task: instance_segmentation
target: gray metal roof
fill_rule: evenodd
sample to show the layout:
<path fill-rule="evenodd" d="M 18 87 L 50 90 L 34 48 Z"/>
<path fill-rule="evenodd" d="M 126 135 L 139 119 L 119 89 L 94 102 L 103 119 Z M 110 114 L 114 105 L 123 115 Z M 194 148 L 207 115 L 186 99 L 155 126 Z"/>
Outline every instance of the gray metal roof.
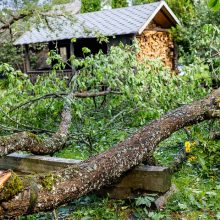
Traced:
<path fill-rule="evenodd" d="M 98 35 L 110 36 L 130 34 L 137 34 L 145 25 L 149 24 L 157 12 L 164 6 L 168 7 L 164 1 L 141 5 L 115 9 L 106 10 L 95 12 L 74 15 L 75 19 L 71 19 L 64 17 L 48 18 L 49 22 L 49 27 L 45 25 L 39 25 L 41 27 L 33 28 L 29 31 L 24 33 L 15 43 L 15 45 L 18 45 L 44 42 L 60 40 L 76 38 L 94 38 Z M 175 19 L 178 24 L 178 20 L 174 15 Z"/>

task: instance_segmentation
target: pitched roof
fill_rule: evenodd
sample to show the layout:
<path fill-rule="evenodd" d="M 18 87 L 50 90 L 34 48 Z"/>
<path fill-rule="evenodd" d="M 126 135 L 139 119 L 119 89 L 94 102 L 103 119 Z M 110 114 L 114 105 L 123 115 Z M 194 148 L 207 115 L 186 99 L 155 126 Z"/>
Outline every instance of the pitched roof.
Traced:
<path fill-rule="evenodd" d="M 159 2 L 116 9 L 112 9 L 95 12 L 80 14 L 75 15 L 73 20 L 68 18 L 62 17 L 57 17 L 49 20 L 49 27 L 45 25 L 39 26 L 41 27 L 33 28 L 29 31 L 24 33 L 15 43 L 15 45 L 18 45 L 44 42 L 60 40 L 76 38 L 94 38 L 98 35 L 110 36 L 130 34 L 140 34 L 147 26 L 151 22 L 155 16 L 162 8 L 166 10 L 174 24 L 178 24 L 179 21 L 165 2 L 164 0 Z"/>

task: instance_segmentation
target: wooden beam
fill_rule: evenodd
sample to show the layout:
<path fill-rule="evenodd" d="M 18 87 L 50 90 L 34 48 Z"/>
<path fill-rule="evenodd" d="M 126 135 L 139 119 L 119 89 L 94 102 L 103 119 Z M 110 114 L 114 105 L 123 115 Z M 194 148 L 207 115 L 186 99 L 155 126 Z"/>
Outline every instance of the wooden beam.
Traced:
<path fill-rule="evenodd" d="M 29 51 L 29 45 L 25 44 L 27 45 L 24 45 L 25 53 L 25 71 L 27 72 L 31 70 L 30 62 Z"/>
<path fill-rule="evenodd" d="M 168 191 L 170 189 L 171 185 L 171 174 L 168 167 L 154 166 L 140 165 L 129 171 L 115 184 L 107 187 L 105 187 L 100 191 L 100 195 L 107 195 L 112 199 L 123 199 L 132 198 L 136 197 L 138 193 L 149 192 L 147 193 L 153 192 L 160 193 L 164 193 Z"/>
<path fill-rule="evenodd" d="M 70 41 L 70 57 L 74 55 L 74 43 Z M 72 64 L 72 60 L 71 63 L 72 75 L 74 75 L 76 71 L 74 66 Z"/>
<path fill-rule="evenodd" d="M 68 167 L 70 165 L 72 165 L 77 164 L 81 162 L 80 160 L 68 159 L 52 157 L 42 156 L 33 155 L 29 154 L 17 153 L 13 153 L 9 155 L 4 157 L 0 157 L 0 170 L 12 170 L 17 171 L 23 173 L 45 173 Z"/>
<path fill-rule="evenodd" d="M 147 29 L 149 28 L 144 29 L 147 31 L 151 31 L 156 32 L 154 31 L 159 32 L 169 32 L 170 29 L 160 28 L 161 27 L 156 27 L 152 29 L 152 28 Z"/>
<path fill-rule="evenodd" d="M 74 46 L 73 42 L 70 42 L 70 56 L 74 55 Z"/>

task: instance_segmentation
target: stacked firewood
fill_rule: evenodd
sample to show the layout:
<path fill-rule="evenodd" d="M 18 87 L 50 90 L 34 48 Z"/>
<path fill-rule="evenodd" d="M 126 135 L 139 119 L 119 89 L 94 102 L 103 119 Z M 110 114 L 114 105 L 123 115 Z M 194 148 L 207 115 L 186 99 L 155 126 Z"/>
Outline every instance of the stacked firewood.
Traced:
<path fill-rule="evenodd" d="M 137 38 L 139 42 L 140 49 L 141 49 L 138 55 L 138 59 L 141 60 L 145 57 L 153 60 L 154 59 L 161 59 L 165 66 L 169 67 L 173 70 L 174 50 L 174 44 L 170 34 L 168 31 L 157 27 L 152 28 L 152 27 L 145 29 L 141 35 L 137 37 Z"/>

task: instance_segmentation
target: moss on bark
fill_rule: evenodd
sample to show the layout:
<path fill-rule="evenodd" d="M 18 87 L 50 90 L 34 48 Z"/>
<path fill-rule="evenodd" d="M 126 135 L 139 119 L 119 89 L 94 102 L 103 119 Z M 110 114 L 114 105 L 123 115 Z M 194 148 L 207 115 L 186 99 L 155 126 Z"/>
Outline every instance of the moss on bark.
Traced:
<path fill-rule="evenodd" d="M 24 187 L 23 181 L 22 181 L 14 172 L 8 181 L 0 194 L 0 201 L 8 200 L 9 199 L 18 194 Z"/>

